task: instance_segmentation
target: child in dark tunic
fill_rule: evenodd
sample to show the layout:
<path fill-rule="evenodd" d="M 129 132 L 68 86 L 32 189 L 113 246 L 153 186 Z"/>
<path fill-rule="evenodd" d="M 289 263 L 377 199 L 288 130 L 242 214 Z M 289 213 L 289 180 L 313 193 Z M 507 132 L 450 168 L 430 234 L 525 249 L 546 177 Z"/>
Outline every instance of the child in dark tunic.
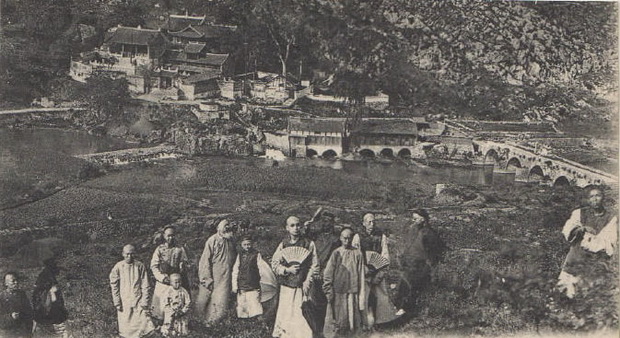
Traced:
<path fill-rule="evenodd" d="M 232 291 L 237 294 L 237 318 L 252 318 L 263 314 L 263 309 L 261 304 L 260 285 L 261 278 L 259 272 L 258 261 L 262 259 L 260 254 L 257 250 L 253 248 L 253 239 L 249 236 L 243 236 L 241 244 L 241 250 L 238 255 L 233 267 L 232 278 Z"/>

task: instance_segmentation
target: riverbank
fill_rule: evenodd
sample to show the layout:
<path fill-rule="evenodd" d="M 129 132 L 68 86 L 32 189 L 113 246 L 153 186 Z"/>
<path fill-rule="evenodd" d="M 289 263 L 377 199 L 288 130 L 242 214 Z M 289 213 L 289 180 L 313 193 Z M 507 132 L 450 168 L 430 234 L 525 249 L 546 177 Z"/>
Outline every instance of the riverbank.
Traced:
<path fill-rule="evenodd" d="M 451 185 L 436 197 L 434 183 L 414 175 L 405 179 L 388 175 L 378 176 L 310 166 L 288 166 L 274 167 L 249 159 L 234 159 L 223 157 L 207 157 L 127 166 L 109 171 L 104 175 L 79 181 L 48 197 L 0 212 L 2 258 L 0 264 L 3 269 L 16 269 L 25 276 L 24 287 L 30 288 L 38 271 L 37 267 L 25 267 L 13 256 L 18 248 L 37 238 L 54 236 L 66 239 L 71 244 L 62 259 L 61 281 L 70 313 L 69 325 L 75 336 L 104 337 L 115 334 L 116 323 L 107 280 L 108 271 L 120 257 L 122 245 L 131 241 L 138 246 L 138 259 L 147 263 L 154 248 L 151 241 L 153 234 L 164 225 L 173 224 L 179 228 L 179 239 L 187 245 L 192 261 L 196 264 L 205 242 L 219 219 L 227 216 L 238 228 L 253 231 L 258 236 L 258 248 L 264 257 L 270 257 L 284 233 L 283 223 L 288 215 L 296 215 L 308 220 L 319 206 L 325 209 L 322 225 L 359 224 L 363 213 L 370 211 L 379 214 L 378 225 L 390 233 L 390 249 L 396 259 L 391 272 L 398 273 L 401 248 L 409 242 L 402 235 L 407 226 L 409 209 L 417 207 L 429 208 L 432 222 L 450 248 L 445 260 L 437 266 L 433 284 L 420 300 L 418 311 L 400 325 L 379 329 L 381 333 L 399 335 L 513 335 L 538 329 L 556 332 L 594 329 L 599 318 L 569 304 L 561 305 L 559 316 L 546 307 L 553 298 L 552 287 L 567 249 L 560 231 L 571 210 L 580 203 L 578 196 L 580 189 L 568 187 L 560 189 L 525 185 Z M 270 334 L 269 329 L 251 322 L 235 320 L 232 314 L 221 324 L 208 330 L 192 320 L 194 333 L 190 337 L 264 337 Z M 506 296 L 509 290 L 528 290 L 515 298 Z M 484 293 L 477 286 L 484 280 Z"/>

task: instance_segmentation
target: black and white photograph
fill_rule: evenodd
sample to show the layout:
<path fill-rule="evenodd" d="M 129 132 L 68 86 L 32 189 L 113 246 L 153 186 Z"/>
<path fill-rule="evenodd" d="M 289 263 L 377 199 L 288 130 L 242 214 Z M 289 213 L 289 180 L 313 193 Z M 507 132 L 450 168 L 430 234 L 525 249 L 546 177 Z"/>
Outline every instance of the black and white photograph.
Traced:
<path fill-rule="evenodd" d="M 619 1 L 509 0 L 0 0 L 0 338 L 168 338 L 527 337 L 619 337 L 620 281 L 618 245 L 619 155 Z"/>

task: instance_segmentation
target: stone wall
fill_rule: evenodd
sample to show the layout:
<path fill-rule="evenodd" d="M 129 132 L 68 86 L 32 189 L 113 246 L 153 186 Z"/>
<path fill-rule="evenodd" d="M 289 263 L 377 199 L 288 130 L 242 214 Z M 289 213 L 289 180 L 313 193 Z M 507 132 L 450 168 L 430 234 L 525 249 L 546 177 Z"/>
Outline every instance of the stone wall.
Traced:
<path fill-rule="evenodd" d="M 243 138 L 237 135 L 200 135 L 196 134 L 191 131 L 182 130 L 178 129 L 173 131 L 172 139 L 179 152 L 192 156 L 195 155 L 228 155 L 247 156 L 252 155 L 253 151 L 252 144 Z"/>

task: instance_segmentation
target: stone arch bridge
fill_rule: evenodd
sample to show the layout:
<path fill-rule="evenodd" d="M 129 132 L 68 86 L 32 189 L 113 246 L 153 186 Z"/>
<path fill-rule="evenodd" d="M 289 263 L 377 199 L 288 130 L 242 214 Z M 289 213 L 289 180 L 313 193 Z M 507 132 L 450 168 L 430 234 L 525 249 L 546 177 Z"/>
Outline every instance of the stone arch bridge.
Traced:
<path fill-rule="evenodd" d="M 614 188 L 618 187 L 618 177 L 585 165 L 550 154 L 546 154 L 533 148 L 509 143 L 503 143 L 488 141 L 474 140 L 473 144 L 478 162 L 494 166 L 494 172 L 515 173 L 515 180 L 523 182 L 537 182 L 550 185 L 575 185 L 581 187 L 592 185 L 606 185 Z"/>

